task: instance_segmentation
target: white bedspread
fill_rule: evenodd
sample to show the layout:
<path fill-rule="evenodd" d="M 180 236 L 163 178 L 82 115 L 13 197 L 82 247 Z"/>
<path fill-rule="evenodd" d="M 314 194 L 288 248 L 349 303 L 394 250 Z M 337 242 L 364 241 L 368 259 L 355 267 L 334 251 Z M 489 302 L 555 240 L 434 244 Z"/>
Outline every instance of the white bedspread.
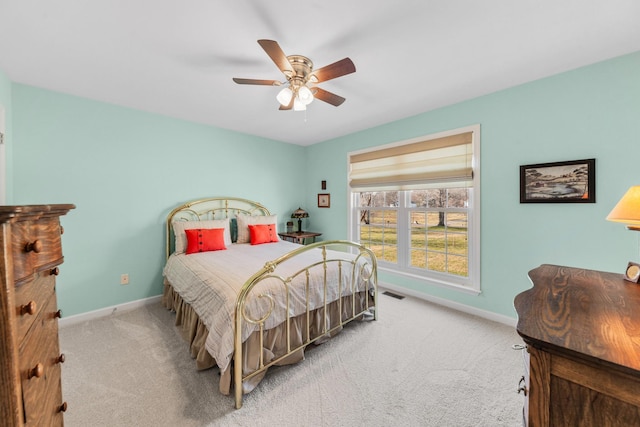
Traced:
<path fill-rule="evenodd" d="M 297 244 L 282 241 L 260 245 L 238 244 L 230 245 L 226 250 L 186 255 L 182 254 L 170 256 L 164 269 L 164 276 L 183 300 L 192 306 L 209 331 L 205 346 L 223 372 L 228 367 L 233 354 L 234 344 L 234 312 L 237 295 L 245 282 L 265 265 L 266 261 L 271 261 L 288 252 L 300 248 Z M 321 249 L 316 249 L 299 255 L 282 264 L 275 273 L 282 277 L 286 278 L 305 267 L 321 260 Z M 289 308 L 290 316 L 302 314 L 306 309 L 304 283 L 304 274 L 291 287 Z M 321 307 L 324 303 L 323 270 L 320 266 L 310 278 L 310 309 Z M 276 299 L 277 308 L 265 324 L 266 329 L 276 326 L 286 320 L 286 299 L 282 296 Z M 338 296 L 337 282 L 338 274 L 337 263 L 331 263 L 327 273 L 328 283 L 332 283 L 327 295 L 327 303 L 336 300 Z M 284 285 L 278 280 L 271 279 L 261 285 L 260 290 L 272 295 L 284 295 Z M 266 299 L 249 298 L 247 312 L 252 313 L 266 306 Z M 351 280 L 352 267 L 344 262 L 342 266 L 343 287 L 347 287 Z M 327 259 L 354 259 L 353 255 L 344 252 L 328 251 Z M 245 323 L 243 330 L 243 342 L 257 326 Z M 358 290 L 365 290 L 366 283 L 358 279 Z M 351 289 L 343 289 L 341 295 L 351 294 Z"/>

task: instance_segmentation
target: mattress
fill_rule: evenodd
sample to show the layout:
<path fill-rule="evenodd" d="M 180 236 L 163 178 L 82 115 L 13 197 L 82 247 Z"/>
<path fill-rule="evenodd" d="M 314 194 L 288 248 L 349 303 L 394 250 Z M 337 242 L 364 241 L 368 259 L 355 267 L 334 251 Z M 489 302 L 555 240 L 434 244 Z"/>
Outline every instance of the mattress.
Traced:
<path fill-rule="evenodd" d="M 262 245 L 232 244 L 226 250 L 191 254 L 173 254 L 169 258 L 164 269 L 164 276 L 181 298 L 192 307 L 209 331 L 204 347 L 215 360 L 221 371 L 226 371 L 233 357 L 234 345 L 234 316 L 237 297 L 243 285 L 268 262 L 302 247 L 293 243 L 281 241 Z M 291 318 L 337 300 L 339 296 L 349 295 L 355 290 L 343 285 L 352 281 L 352 266 L 348 263 L 331 262 L 327 264 L 326 275 L 322 260 L 322 249 L 314 249 L 299 254 L 282 263 L 273 275 L 258 286 L 259 292 L 251 294 L 247 301 L 246 313 L 251 317 L 258 318 L 267 310 L 271 300 L 275 306 L 271 316 L 266 320 L 265 329 L 274 328 L 286 320 L 288 311 Z M 243 343 L 259 326 L 244 321 L 242 335 Z M 328 259 L 352 259 L 356 256 L 344 252 L 328 251 Z M 306 274 L 295 274 L 314 264 L 318 265 L 311 270 L 308 280 Z M 356 291 L 366 290 L 366 281 L 359 279 Z M 268 295 L 272 298 L 259 298 L 259 294 Z M 324 287 L 325 280 L 331 286 Z M 309 308 L 306 296 L 309 292 Z M 284 297 L 288 292 L 289 298 Z"/>

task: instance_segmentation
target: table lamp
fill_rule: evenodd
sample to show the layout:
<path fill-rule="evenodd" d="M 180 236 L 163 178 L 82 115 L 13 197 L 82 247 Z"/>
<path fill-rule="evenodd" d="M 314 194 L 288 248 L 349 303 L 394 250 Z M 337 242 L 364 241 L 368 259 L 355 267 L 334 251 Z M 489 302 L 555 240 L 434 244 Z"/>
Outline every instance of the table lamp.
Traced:
<path fill-rule="evenodd" d="M 302 220 L 302 218 L 307 218 L 310 216 L 309 215 L 306 211 L 299 207 L 299 208 L 292 213 L 291 218 L 297 218 L 298 220 L 298 233 L 302 232 L 301 226 Z"/>
<path fill-rule="evenodd" d="M 627 229 L 635 231 L 640 231 L 640 185 L 630 188 L 620 200 L 606 218 L 607 220 L 626 224 Z M 624 275 L 625 280 L 637 283 L 640 281 L 640 264 L 629 262 Z"/>

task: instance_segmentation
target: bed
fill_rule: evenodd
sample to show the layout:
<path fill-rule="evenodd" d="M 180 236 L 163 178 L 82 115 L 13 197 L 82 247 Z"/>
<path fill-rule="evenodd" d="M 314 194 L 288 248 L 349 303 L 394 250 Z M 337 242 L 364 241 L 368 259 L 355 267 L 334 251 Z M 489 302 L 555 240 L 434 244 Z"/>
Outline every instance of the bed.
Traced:
<path fill-rule="evenodd" d="M 214 197 L 184 203 L 171 211 L 166 220 L 166 262 L 163 272 L 164 282 L 163 305 L 176 312 L 176 324 L 187 342 L 198 369 L 220 368 L 219 389 L 224 394 L 234 392 L 236 409 L 241 407 L 243 394 L 253 390 L 271 366 L 296 363 L 304 359 L 304 349 L 311 344 L 320 344 L 338 333 L 352 320 L 377 320 L 377 261 L 372 251 L 357 243 L 343 240 L 323 241 L 304 246 L 282 240 L 277 236 L 278 218 L 260 203 L 233 197 Z"/>

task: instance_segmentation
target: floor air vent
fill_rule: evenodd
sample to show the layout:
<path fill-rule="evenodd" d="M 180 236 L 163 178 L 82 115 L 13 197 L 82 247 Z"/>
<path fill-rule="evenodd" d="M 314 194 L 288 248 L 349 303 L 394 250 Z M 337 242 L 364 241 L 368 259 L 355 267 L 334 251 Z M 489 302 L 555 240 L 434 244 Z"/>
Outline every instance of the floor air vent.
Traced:
<path fill-rule="evenodd" d="M 383 291 L 383 295 L 385 295 L 401 300 L 405 298 L 403 295 L 400 295 L 389 291 L 385 291 L 384 293 Z"/>

